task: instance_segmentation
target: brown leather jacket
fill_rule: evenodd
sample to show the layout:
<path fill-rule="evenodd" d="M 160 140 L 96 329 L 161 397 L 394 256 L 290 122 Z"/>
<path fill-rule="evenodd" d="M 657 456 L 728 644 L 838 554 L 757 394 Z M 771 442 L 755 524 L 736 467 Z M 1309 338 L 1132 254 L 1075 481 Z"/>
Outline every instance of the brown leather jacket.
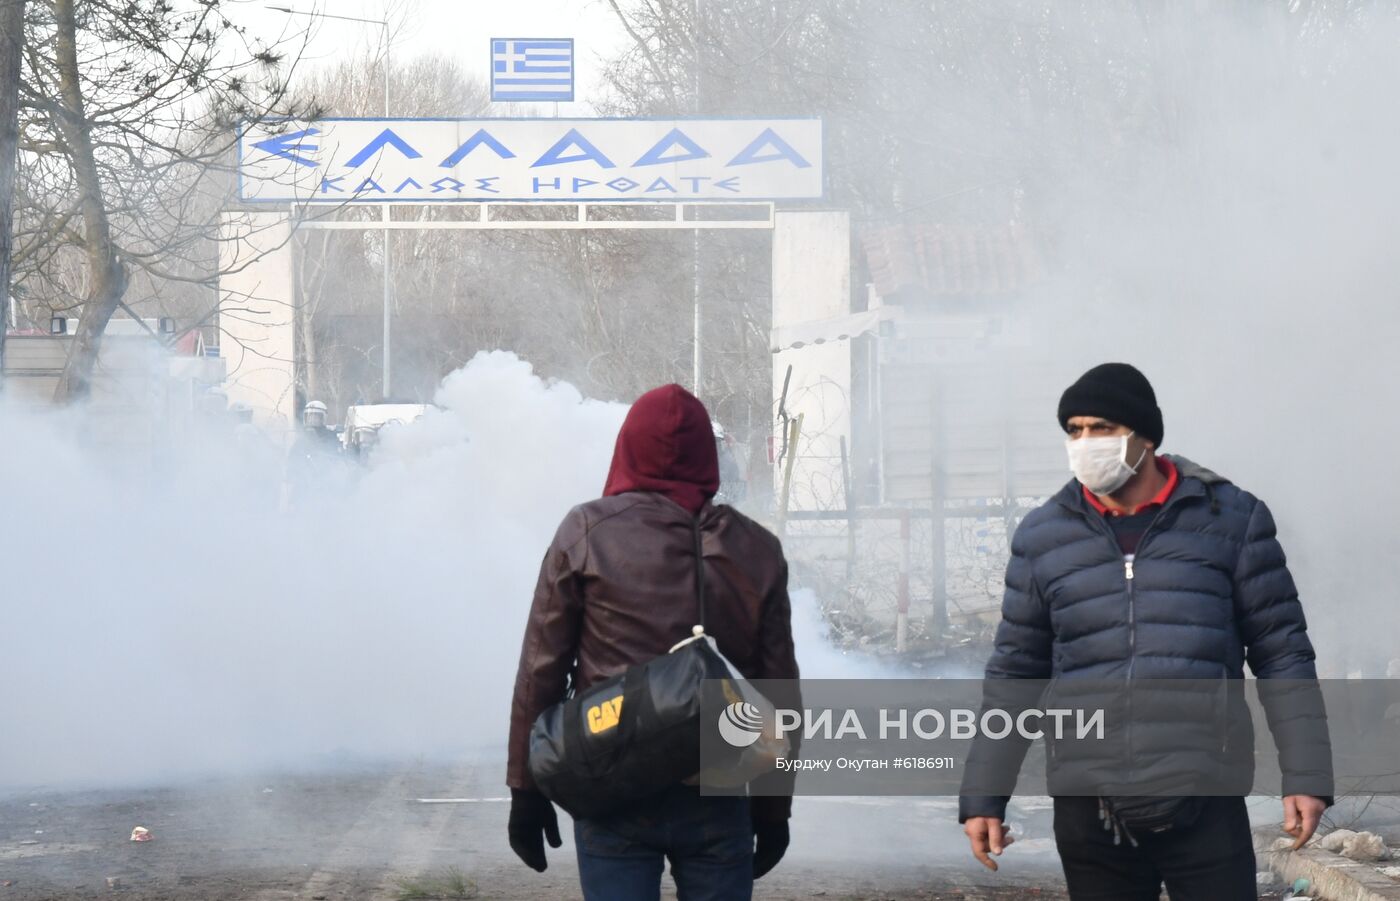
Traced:
<path fill-rule="evenodd" d="M 544 558 L 525 633 L 511 711 L 507 783 L 511 788 L 534 789 L 527 765 L 530 728 L 538 714 L 564 698 L 570 686 L 580 690 L 666 652 L 699 622 L 695 571 L 697 534 L 705 567 L 706 598 L 705 625 L 721 651 L 746 678 L 797 679 L 787 589 L 787 567 L 778 538 L 732 508 L 707 504 L 696 517 L 659 493 L 631 492 L 582 504 L 567 514 Z M 773 798 L 756 805 L 757 816 L 787 816 L 791 798 Z M 801 707 L 794 683 L 790 697 L 769 697 L 777 707 Z"/>

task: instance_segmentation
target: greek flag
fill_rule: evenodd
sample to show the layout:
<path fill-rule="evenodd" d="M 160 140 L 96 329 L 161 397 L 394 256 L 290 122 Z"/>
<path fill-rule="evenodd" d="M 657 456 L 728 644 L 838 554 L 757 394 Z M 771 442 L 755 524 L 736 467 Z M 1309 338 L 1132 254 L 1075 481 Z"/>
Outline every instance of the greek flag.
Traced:
<path fill-rule="evenodd" d="M 548 101 L 570 101 L 574 100 L 573 79 L 573 39 L 491 39 L 492 61 L 491 98 L 493 102 Z"/>

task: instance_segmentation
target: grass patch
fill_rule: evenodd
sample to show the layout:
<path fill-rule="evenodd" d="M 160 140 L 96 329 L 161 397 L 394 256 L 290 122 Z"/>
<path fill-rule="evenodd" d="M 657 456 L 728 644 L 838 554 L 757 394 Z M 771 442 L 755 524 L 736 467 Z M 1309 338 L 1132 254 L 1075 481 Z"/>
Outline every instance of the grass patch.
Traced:
<path fill-rule="evenodd" d="M 452 867 L 437 873 L 412 879 L 401 879 L 397 881 L 399 890 L 396 896 L 397 901 L 453 901 L 477 898 L 479 890 L 475 882 L 466 876 L 458 868 Z"/>

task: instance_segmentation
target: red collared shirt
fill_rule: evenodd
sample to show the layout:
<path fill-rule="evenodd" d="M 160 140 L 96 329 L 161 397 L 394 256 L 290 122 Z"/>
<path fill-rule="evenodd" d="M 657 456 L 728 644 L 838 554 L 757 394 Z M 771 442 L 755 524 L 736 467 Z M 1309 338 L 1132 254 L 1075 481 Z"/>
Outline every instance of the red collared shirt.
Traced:
<path fill-rule="evenodd" d="M 1167 481 L 1160 491 L 1151 499 L 1134 510 L 1126 511 L 1109 510 L 1087 487 L 1080 486 L 1088 503 L 1101 514 L 1107 516 L 1115 516 L 1134 515 L 1145 511 L 1155 506 L 1161 506 L 1165 504 L 1179 483 L 1179 472 L 1171 461 L 1163 457 L 1156 457 L 1155 461 L 1159 472 L 1166 477 Z"/>

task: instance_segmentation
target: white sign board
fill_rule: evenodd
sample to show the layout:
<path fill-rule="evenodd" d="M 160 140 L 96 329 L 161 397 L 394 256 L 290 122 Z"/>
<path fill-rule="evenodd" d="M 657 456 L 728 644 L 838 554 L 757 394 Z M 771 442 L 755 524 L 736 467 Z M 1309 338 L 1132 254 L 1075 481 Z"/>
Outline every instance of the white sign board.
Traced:
<path fill-rule="evenodd" d="M 593 119 L 323 119 L 311 121 L 279 120 L 253 123 L 239 141 L 240 198 L 247 201 L 322 203 L 494 201 L 742 201 L 814 198 L 823 196 L 822 126 L 820 119 L 645 120 Z"/>

